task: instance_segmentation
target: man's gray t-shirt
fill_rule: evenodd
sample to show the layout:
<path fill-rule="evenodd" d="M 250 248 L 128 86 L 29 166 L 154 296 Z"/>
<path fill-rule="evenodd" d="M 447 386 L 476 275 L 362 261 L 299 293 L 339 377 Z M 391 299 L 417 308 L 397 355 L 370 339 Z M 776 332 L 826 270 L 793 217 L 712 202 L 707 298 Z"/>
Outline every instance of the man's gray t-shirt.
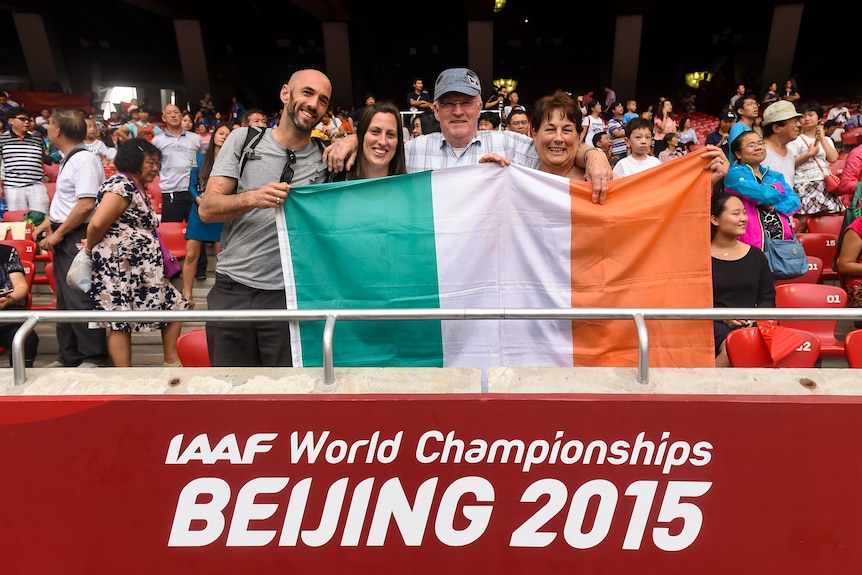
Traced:
<path fill-rule="evenodd" d="M 218 257 L 216 272 L 222 274 L 243 285 L 257 289 L 272 290 L 285 289 L 277 234 L 275 209 L 253 209 L 248 212 L 225 223 L 221 238 L 222 251 Z M 253 152 L 253 157 L 246 162 L 242 177 L 239 177 L 240 165 L 248 128 L 240 128 L 232 131 L 217 156 L 210 175 L 228 177 L 238 180 L 236 193 L 259 189 L 269 183 L 279 181 L 288 158 L 287 151 L 272 138 L 272 130 L 268 129 Z M 322 148 L 313 138 L 306 147 L 294 151 L 297 161 L 291 165 L 295 173 L 290 185 L 297 186 L 323 182 L 328 177 L 327 164 L 322 161 Z"/>

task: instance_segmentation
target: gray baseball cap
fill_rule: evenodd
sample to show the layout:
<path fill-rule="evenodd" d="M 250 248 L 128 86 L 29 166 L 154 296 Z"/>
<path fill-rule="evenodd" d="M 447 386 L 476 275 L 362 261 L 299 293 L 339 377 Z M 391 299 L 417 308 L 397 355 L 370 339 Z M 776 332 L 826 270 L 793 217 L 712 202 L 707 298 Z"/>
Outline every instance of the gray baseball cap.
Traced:
<path fill-rule="evenodd" d="M 451 68 L 443 71 L 437 78 L 435 85 L 434 96 L 434 101 L 438 100 L 447 93 L 454 92 L 471 96 L 476 96 L 481 94 L 481 85 L 477 74 L 473 71 L 467 68 Z"/>

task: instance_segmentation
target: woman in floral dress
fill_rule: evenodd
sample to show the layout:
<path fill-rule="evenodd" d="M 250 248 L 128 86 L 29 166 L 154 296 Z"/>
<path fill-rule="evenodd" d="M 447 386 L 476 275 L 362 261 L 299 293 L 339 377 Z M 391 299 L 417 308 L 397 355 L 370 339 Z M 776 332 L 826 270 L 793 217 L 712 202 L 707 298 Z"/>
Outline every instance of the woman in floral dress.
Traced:
<path fill-rule="evenodd" d="M 160 150 L 142 138 L 133 138 L 120 146 L 114 161 L 118 173 L 106 180 L 100 188 L 94 213 L 88 226 L 84 249 L 92 255 L 93 263 L 92 296 L 95 310 L 120 311 L 145 310 L 186 310 L 190 304 L 164 275 L 164 266 L 159 242 L 154 233 L 158 220 L 147 196 L 142 191 L 145 184 L 153 181 L 159 172 L 161 157 Z M 162 323 L 94 322 L 91 327 L 109 328 L 109 350 L 115 367 L 131 367 L 131 333 L 161 330 L 165 366 L 181 366 L 175 345 L 183 327 L 181 322 Z"/>

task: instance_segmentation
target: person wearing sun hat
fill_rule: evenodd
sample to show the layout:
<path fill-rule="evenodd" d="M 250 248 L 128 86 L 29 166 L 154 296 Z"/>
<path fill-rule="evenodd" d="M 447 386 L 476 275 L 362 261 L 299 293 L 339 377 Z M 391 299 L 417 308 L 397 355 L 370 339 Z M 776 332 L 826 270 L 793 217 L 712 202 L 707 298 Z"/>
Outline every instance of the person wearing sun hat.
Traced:
<path fill-rule="evenodd" d="M 801 129 L 800 119 L 802 115 L 797 110 L 792 101 L 780 100 L 768 106 L 763 112 L 763 138 L 766 148 L 766 157 L 762 164 L 773 170 L 782 173 L 789 187 L 793 189 L 795 171 L 796 167 L 794 154 L 787 148 L 787 144 L 793 141 L 799 136 Z"/>

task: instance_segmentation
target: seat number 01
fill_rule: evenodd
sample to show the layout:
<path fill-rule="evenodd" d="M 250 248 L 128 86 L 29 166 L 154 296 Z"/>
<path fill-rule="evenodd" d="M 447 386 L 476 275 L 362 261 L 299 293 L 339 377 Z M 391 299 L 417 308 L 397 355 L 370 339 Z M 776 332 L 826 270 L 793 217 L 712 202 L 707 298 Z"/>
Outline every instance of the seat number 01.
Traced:
<path fill-rule="evenodd" d="M 577 549 L 588 549 L 599 545 L 609 533 L 619 498 L 618 490 L 612 482 L 601 479 L 587 481 L 575 491 L 570 501 L 563 530 L 563 538 L 568 545 Z M 700 508 L 692 502 L 683 502 L 682 498 L 697 498 L 708 492 L 712 482 L 684 481 L 669 481 L 658 513 L 657 522 L 666 524 L 681 518 L 684 526 L 672 535 L 669 527 L 652 527 L 651 538 L 656 547 L 665 551 L 677 551 L 687 548 L 697 539 L 702 526 L 703 516 Z M 541 479 L 527 487 L 521 498 L 522 503 L 534 503 L 544 496 L 549 496 L 547 502 L 513 532 L 509 542 L 511 547 L 546 547 L 556 539 L 558 533 L 540 530 L 564 508 L 568 500 L 568 488 L 564 482 L 554 479 Z M 635 498 L 622 547 L 627 550 L 639 550 L 647 530 L 647 524 L 659 483 L 645 480 L 632 483 L 625 491 L 625 496 Z M 598 506 L 590 530 L 583 532 L 586 512 L 589 502 L 594 497 L 598 498 Z"/>

